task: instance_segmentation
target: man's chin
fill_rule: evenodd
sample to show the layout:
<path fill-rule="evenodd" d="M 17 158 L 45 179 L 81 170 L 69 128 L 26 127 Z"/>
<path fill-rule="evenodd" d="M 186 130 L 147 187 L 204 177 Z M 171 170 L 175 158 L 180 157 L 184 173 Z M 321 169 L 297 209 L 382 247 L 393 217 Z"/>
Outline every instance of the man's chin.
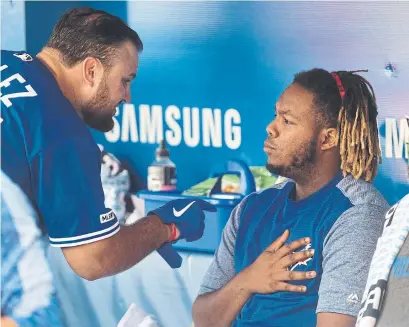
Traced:
<path fill-rule="evenodd" d="M 271 173 L 275 175 L 277 175 L 282 176 L 284 169 L 282 166 L 273 165 L 269 163 L 266 164 L 266 169 Z"/>
<path fill-rule="evenodd" d="M 88 126 L 93 129 L 104 133 L 108 132 L 112 130 L 114 126 L 114 122 L 112 118 L 111 117 L 109 118 L 105 118 L 105 119 L 85 121 Z"/>

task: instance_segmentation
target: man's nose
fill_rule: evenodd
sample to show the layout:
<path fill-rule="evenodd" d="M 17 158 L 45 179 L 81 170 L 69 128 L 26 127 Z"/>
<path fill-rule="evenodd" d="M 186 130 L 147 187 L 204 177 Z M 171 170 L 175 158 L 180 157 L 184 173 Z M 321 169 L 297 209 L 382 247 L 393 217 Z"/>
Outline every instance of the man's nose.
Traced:
<path fill-rule="evenodd" d="M 275 138 L 278 137 L 278 129 L 277 131 L 275 120 L 274 120 L 267 126 L 266 131 L 269 137 Z"/>

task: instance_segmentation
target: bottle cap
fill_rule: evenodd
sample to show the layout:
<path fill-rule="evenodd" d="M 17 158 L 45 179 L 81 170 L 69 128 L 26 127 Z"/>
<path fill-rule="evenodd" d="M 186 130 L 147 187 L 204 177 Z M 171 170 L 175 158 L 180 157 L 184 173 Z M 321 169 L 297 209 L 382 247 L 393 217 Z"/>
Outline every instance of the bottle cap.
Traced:
<path fill-rule="evenodd" d="M 158 157 L 169 157 L 170 154 L 168 149 L 166 147 L 165 141 L 161 139 L 159 147 L 156 149 L 155 154 Z"/>

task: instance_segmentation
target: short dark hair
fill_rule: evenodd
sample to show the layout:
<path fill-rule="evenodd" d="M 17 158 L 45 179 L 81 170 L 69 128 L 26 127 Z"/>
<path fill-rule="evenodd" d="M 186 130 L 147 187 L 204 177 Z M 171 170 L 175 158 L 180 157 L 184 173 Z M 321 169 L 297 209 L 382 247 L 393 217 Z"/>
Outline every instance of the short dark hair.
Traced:
<path fill-rule="evenodd" d="M 110 66 L 115 55 L 119 47 L 126 41 L 132 42 L 140 53 L 143 49 L 143 44 L 138 34 L 119 18 L 104 11 L 86 7 L 77 7 L 69 10 L 59 19 L 52 32 L 46 47 L 58 50 L 62 55 L 64 65 L 70 67 L 90 56 L 98 58 L 105 66 Z"/>
<path fill-rule="evenodd" d="M 331 73 L 323 69 L 317 68 L 294 75 L 294 82 L 311 92 L 314 96 L 313 105 L 319 122 L 325 127 L 338 128 L 338 143 L 340 147 L 341 167 L 345 176 L 348 172 L 356 178 L 362 177 L 367 181 L 371 181 L 376 177 L 378 162 L 381 162 L 381 152 L 379 146 L 377 119 L 378 112 L 375 95 L 371 84 L 364 78 L 356 73 L 360 71 L 339 71 Z M 340 79 L 344 93 L 342 97 L 336 78 Z"/>

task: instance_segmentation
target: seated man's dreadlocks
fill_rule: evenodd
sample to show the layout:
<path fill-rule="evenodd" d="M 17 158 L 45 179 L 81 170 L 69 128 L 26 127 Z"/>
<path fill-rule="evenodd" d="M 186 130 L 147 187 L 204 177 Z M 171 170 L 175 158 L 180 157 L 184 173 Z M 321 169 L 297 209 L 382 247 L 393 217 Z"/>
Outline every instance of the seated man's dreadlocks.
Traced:
<path fill-rule="evenodd" d="M 293 81 L 299 84 L 314 94 L 314 103 L 317 109 L 318 119 L 322 120 L 323 127 L 331 128 L 337 128 L 338 132 L 337 141 L 339 146 L 341 161 L 341 169 L 344 175 L 350 174 L 356 179 L 360 178 L 372 182 L 376 176 L 378 163 L 381 163 L 381 152 L 379 144 L 377 121 L 377 107 L 375 95 L 372 87 L 366 79 L 354 72 L 342 71 L 331 73 L 321 69 L 314 69 L 297 75 Z"/>

